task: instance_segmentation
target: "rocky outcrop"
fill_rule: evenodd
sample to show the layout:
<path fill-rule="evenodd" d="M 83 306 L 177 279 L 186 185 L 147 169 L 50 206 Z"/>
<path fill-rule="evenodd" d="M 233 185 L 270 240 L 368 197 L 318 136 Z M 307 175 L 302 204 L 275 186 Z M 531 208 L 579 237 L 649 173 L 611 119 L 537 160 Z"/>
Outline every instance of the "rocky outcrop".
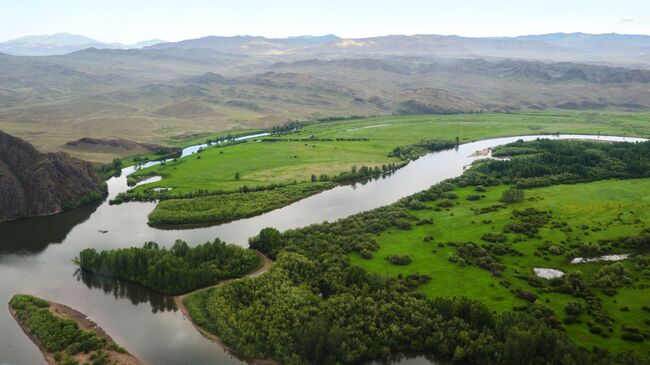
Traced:
<path fill-rule="evenodd" d="M 55 214 L 63 211 L 101 198 L 106 190 L 106 185 L 90 163 L 85 161 L 73 158 L 64 153 L 42 153 L 37 150 L 29 143 L 0 131 L 0 222 L 30 216 L 39 216 Z"/>

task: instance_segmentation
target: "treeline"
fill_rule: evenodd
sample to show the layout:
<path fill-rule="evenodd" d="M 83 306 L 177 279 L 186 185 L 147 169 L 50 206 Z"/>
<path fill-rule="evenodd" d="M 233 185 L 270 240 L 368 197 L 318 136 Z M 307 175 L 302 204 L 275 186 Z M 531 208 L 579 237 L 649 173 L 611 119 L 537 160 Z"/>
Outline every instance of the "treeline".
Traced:
<path fill-rule="evenodd" d="M 290 121 L 278 126 L 274 126 L 269 130 L 273 134 L 281 134 L 293 131 L 301 128 L 302 124 L 301 122 L 297 121 Z"/>
<path fill-rule="evenodd" d="M 80 329 L 75 321 L 59 317 L 50 310 L 50 302 L 28 295 L 18 294 L 13 296 L 9 303 L 10 308 L 15 312 L 16 319 L 27 329 L 29 334 L 33 335 L 47 352 L 51 354 L 55 362 L 60 365 L 78 365 L 79 363 L 73 356 L 80 354 L 89 354 L 93 364 L 98 365 L 108 364 L 108 354 L 102 351 L 106 349 L 121 352 L 127 352 L 114 343 L 110 343 L 92 332 Z"/>
<path fill-rule="evenodd" d="M 340 137 L 334 138 L 322 138 L 314 136 L 309 137 L 311 138 L 264 138 L 260 140 L 263 142 L 305 142 L 328 141 L 369 141 L 369 138 L 344 138 Z"/>
<path fill-rule="evenodd" d="M 149 216 L 149 224 L 153 226 L 173 226 L 218 224 L 253 216 L 276 209 L 334 187 L 334 183 L 311 183 L 292 185 L 265 190 L 216 195 L 186 199 L 174 199 L 161 201 Z"/>
<path fill-rule="evenodd" d="M 523 157 L 514 157 L 508 160 L 492 160 L 482 161 L 471 168 L 472 173 L 487 175 L 496 183 L 515 184 L 521 188 L 542 187 L 556 184 L 586 182 L 612 178 L 637 178 L 650 177 L 650 141 L 639 143 L 611 143 L 565 140 L 538 139 L 530 142 L 518 141 L 495 149 L 493 155 L 505 156 L 506 155 Z M 473 176 L 464 176 L 466 180 Z"/>
<path fill-rule="evenodd" d="M 397 147 L 387 155 L 390 157 L 396 157 L 405 160 L 413 160 L 418 158 L 429 152 L 435 152 L 453 148 L 457 146 L 458 142 L 447 140 L 421 140 L 420 142 L 410 145 Z"/>
<path fill-rule="evenodd" d="M 75 262 L 81 269 L 97 274 L 125 279 L 139 283 L 158 292 L 171 295 L 178 294 L 215 284 L 220 280 L 239 277 L 260 267 L 262 262 L 261 258 L 256 252 L 234 245 L 230 245 L 215 239 L 216 240 L 191 248 L 186 242 L 178 240 L 170 249 L 162 248 L 154 242 L 145 243 L 142 248 L 125 248 L 99 252 L 92 248 L 81 251 Z"/>

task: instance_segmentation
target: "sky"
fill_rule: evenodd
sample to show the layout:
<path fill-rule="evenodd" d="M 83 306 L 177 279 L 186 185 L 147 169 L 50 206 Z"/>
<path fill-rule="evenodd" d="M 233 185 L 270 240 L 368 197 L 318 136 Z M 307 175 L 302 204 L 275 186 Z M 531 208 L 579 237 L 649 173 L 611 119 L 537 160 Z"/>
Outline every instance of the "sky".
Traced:
<path fill-rule="evenodd" d="M 435 34 L 471 36 L 510 36 L 559 32 L 650 34 L 650 0 L 565 0 L 515 1 L 497 0 L 485 1 L 391 0 L 191 0 L 0 0 L 0 42 L 27 35 L 56 33 L 63 32 L 84 35 L 100 41 L 130 43 L 154 38 L 175 41 L 213 35 L 260 35 L 270 37 L 333 34 L 344 37 L 364 37 L 393 34 Z"/>

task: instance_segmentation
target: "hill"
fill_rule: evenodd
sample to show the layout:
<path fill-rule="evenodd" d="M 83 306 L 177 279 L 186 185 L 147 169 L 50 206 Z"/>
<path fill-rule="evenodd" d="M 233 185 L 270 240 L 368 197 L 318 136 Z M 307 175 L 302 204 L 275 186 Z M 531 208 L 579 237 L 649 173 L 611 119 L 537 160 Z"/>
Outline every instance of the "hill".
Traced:
<path fill-rule="evenodd" d="M 105 184 L 90 163 L 72 158 L 64 153 L 53 153 L 43 154 L 36 150 L 31 144 L 0 131 L 0 222 L 30 216 L 39 216 L 55 214 L 61 212 L 66 209 L 78 206 L 100 198 L 105 193 Z"/>

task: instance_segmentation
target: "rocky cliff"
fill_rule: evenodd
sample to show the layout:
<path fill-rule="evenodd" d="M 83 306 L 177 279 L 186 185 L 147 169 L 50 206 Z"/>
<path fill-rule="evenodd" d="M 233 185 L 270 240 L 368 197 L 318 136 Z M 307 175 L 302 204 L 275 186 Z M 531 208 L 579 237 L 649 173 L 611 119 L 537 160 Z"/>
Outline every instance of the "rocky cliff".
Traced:
<path fill-rule="evenodd" d="M 66 209 L 75 207 L 101 198 L 105 191 L 105 184 L 89 162 L 73 158 L 64 153 L 41 153 L 29 143 L 0 131 L 0 222 L 24 217 L 56 214 Z"/>

